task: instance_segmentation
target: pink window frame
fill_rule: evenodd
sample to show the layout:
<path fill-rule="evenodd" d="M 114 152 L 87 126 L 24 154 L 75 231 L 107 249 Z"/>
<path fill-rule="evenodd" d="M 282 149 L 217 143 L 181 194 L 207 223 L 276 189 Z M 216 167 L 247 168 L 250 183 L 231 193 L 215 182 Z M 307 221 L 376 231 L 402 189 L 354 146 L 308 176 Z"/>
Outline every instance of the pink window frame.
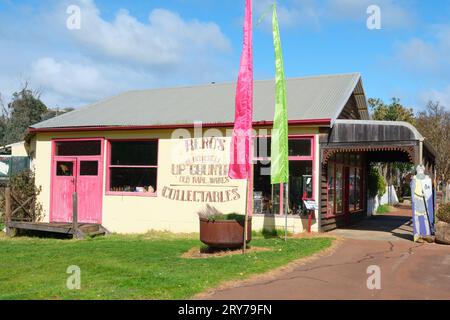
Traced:
<path fill-rule="evenodd" d="M 316 146 L 315 144 L 316 140 L 316 135 L 308 134 L 304 135 L 300 134 L 298 135 L 288 135 L 288 140 L 311 140 L 311 152 L 310 156 L 289 156 L 288 159 L 290 161 L 312 161 L 312 173 L 313 193 L 311 198 L 307 198 L 304 200 L 315 200 L 316 194 L 316 182 L 315 184 L 316 170 L 315 156 Z M 280 201 L 279 216 L 284 216 L 285 214 L 283 209 L 284 197 L 284 188 L 280 185 Z M 260 161 L 264 160 L 266 161 L 271 159 L 271 157 L 257 157 L 253 156 L 253 161 Z M 261 138 L 271 138 L 271 135 L 257 135 L 253 137 L 254 139 Z"/>
<path fill-rule="evenodd" d="M 149 139 L 145 138 L 140 139 L 107 139 L 107 147 L 106 172 L 105 195 L 110 196 L 126 196 L 149 197 L 157 197 L 158 185 L 158 169 L 160 161 L 159 143 L 159 139 L 151 138 Z M 146 166 L 138 165 L 140 166 L 127 165 L 123 166 L 111 165 L 111 142 L 135 142 L 138 141 L 156 141 L 157 145 L 157 166 Z M 119 192 L 115 191 L 110 191 L 110 168 L 150 168 L 156 169 L 157 173 L 156 172 L 155 192 L 152 193 L 148 192 L 127 192 L 123 191 Z"/>
<path fill-rule="evenodd" d="M 54 185 L 53 176 L 56 169 L 56 163 L 57 159 L 72 158 L 77 158 L 77 156 L 60 156 L 56 155 L 56 142 L 70 142 L 75 141 L 73 142 L 84 141 L 100 141 L 100 155 L 96 156 L 82 156 L 85 157 L 99 157 L 101 160 L 101 164 L 103 168 L 104 151 L 105 145 L 105 137 L 87 137 L 85 138 L 51 138 L 51 162 L 50 185 L 50 205 L 49 220 L 53 222 L 53 205 L 54 189 Z M 101 178 L 103 183 L 103 175 Z"/>

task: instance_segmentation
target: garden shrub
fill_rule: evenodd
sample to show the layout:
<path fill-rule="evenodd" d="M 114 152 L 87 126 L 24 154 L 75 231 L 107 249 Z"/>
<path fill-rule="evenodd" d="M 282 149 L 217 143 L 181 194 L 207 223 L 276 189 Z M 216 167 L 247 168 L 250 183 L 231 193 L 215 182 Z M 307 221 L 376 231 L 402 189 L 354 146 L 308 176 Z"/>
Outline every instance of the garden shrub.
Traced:
<path fill-rule="evenodd" d="M 42 206 L 37 200 L 37 198 L 41 191 L 41 187 L 35 187 L 35 176 L 33 170 L 23 170 L 11 176 L 8 185 L 11 190 L 11 194 L 21 203 L 23 203 L 30 198 L 34 198 L 24 206 L 29 211 L 30 215 L 23 209 L 18 210 L 13 216 L 13 219 L 33 221 L 34 222 L 41 220 L 43 211 Z M 13 211 L 20 206 L 17 202 L 12 199 L 11 203 Z M 4 195 L 0 200 L 0 205 L 4 212 L 5 204 Z"/>
<path fill-rule="evenodd" d="M 450 203 L 446 203 L 448 204 L 440 204 L 436 215 L 439 220 L 448 223 L 450 223 Z"/>
<path fill-rule="evenodd" d="M 199 217 L 203 219 L 207 219 L 209 221 L 225 221 L 229 220 L 244 221 L 245 217 L 244 215 L 235 213 L 225 214 L 221 212 L 216 208 L 208 204 L 207 204 L 205 209 L 200 210 L 198 213 Z"/>
<path fill-rule="evenodd" d="M 371 167 L 369 171 L 368 178 L 368 184 L 367 186 L 368 190 L 368 194 L 370 198 L 373 198 L 377 196 L 381 197 L 386 191 L 386 189 L 387 183 L 385 179 L 379 172 L 377 167 Z"/>

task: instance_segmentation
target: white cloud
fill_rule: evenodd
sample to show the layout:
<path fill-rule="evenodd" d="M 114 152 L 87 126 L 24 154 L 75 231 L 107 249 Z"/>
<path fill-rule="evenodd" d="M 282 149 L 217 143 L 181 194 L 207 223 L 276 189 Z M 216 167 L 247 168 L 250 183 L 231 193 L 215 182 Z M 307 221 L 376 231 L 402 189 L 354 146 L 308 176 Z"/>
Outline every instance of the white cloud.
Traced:
<path fill-rule="evenodd" d="M 91 103 L 115 94 L 128 90 L 216 81 L 229 80 L 232 70 L 228 60 L 231 50 L 231 43 L 216 23 L 185 19 L 175 12 L 164 9 L 156 9 L 150 12 L 147 19 L 142 22 L 125 10 L 119 10 L 109 21 L 99 10 L 93 0 L 66 0 L 54 6 L 48 4 L 29 13 L 23 13 L 17 5 L 11 3 L 11 11 L 17 13 L 16 17 L 0 12 L 0 82 L 0 90 L 6 102 L 10 99 L 12 93 L 20 88 L 28 80 L 30 87 L 38 89 L 42 93 L 41 97 L 48 106 L 71 107 Z M 73 4 L 81 7 L 81 30 L 66 29 L 67 7 Z"/>
<path fill-rule="evenodd" d="M 426 105 L 430 100 L 433 101 L 438 102 L 443 106 L 450 110 L 450 85 L 440 90 L 432 89 L 424 91 L 421 92 L 419 96 L 420 102 L 421 100 L 422 105 Z"/>
<path fill-rule="evenodd" d="M 396 58 L 399 63 L 404 67 L 410 71 L 423 70 L 427 70 L 432 71 L 436 70 L 439 66 L 439 54 L 437 48 L 431 43 L 425 41 L 419 38 L 413 38 L 406 42 L 397 44 L 395 49 L 396 53 Z"/>
<path fill-rule="evenodd" d="M 335 21 L 342 22 L 353 21 L 360 22 L 362 27 L 365 27 L 368 16 L 367 9 L 370 5 L 376 5 L 380 7 L 381 11 L 381 16 L 382 28 L 409 28 L 415 25 L 417 18 L 412 9 L 407 6 L 404 1 L 401 6 L 399 3 L 393 0 L 329 0 L 319 2 L 312 0 L 286 0 L 277 5 L 277 11 L 279 18 L 280 25 L 287 27 L 291 27 L 300 25 L 314 29 L 319 29 L 322 21 Z M 259 17 L 273 2 L 273 0 L 263 0 L 255 2 L 255 7 L 256 17 Z M 265 22 L 271 24 L 271 19 L 266 17 Z"/>
<path fill-rule="evenodd" d="M 357 21 L 366 22 L 368 15 L 366 11 L 370 5 L 376 5 L 380 7 L 381 11 L 381 18 L 382 28 L 401 28 L 405 27 L 407 28 L 412 27 L 415 23 L 417 18 L 411 9 L 407 7 L 404 1 L 401 6 L 398 1 L 390 0 L 328 0 L 327 5 L 328 16 L 338 19 L 351 19 Z"/>
<path fill-rule="evenodd" d="M 277 14 L 280 26 L 288 28 L 298 26 L 298 25 L 310 27 L 317 30 L 320 26 L 319 20 L 320 16 L 320 8 L 314 0 L 292 0 L 290 1 L 284 1 L 277 5 Z M 255 24 L 263 14 L 267 14 L 264 20 L 265 26 L 271 26 L 272 20 L 272 12 L 271 5 L 273 4 L 273 0 L 262 0 L 254 2 Z"/>
<path fill-rule="evenodd" d="M 450 71 L 450 61 L 448 58 L 450 55 L 450 25 L 436 25 L 429 28 L 429 34 L 426 41 L 418 37 L 411 38 L 407 41 L 397 43 L 394 47 L 395 52 L 394 57 L 395 61 L 407 71 L 420 72 L 425 75 L 447 75 L 447 79 Z"/>
<path fill-rule="evenodd" d="M 89 0 L 77 1 L 81 9 L 81 30 L 68 30 L 68 35 L 74 38 L 79 44 L 110 58 L 118 59 L 122 61 L 133 62 L 150 66 L 173 65 L 185 63 L 187 59 L 206 55 L 212 51 L 225 52 L 230 51 L 231 46 L 229 41 L 216 24 L 208 22 L 204 23 L 197 20 L 184 21 L 177 13 L 164 9 L 156 9 L 150 12 L 148 22 L 144 23 L 139 21 L 125 10 L 118 11 L 113 21 L 109 22 L 101 17 L 100 12 L 93 1 Z"/>
<path fill-rule="evenodd" d="M 67 61 L 56 61 L 54 58 L 46 57 L 38 60 L 32 64 L 31 82 L 37 85 L 44 95 L 51 94 L 54 100 L 59 96 L 64 97 L 70 100 L 92 101 L 103 97 L 107 94 L 111 93 L 111 88 L 115 85 L 103 77 L 98 69 L 91 65 L 78 63 L 74 63 Z"/>

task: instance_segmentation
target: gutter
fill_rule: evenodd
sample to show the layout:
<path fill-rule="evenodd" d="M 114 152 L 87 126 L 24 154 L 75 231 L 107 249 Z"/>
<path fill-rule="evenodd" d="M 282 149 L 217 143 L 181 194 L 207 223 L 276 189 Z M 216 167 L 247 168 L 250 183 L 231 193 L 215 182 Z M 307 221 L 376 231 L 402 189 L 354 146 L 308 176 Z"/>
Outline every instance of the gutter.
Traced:
<path fill-rule="evenodd" d="M 122 126 L 88 126 L 66 127 L 60 127 L 36 128 L 30 127 L 27 134 L 58 132 L 69 132 L 92 131 L 119 131 L 140 130 L 163 129 L 175 129 L 186 128 L 184 129 L 194 128 L 199 125 L 195 123 L 190 124 L 179 124 L 157 125 Z M 332 119 L 326 118 L 324 119 L 289 120 L 287 125 L 299 125 L 297 126 L 306 125 L 313 125 L 331 127 Z M 227 122 L 225 123 L 203 123 L 200 125 L 204 128 L 227 128 L 227 127 L 231 128 L 234 126 L 234 122 Z M 272 126 L 274 121 L 254 121 L 253 126 L 257 127 L 266 126 Z"/>

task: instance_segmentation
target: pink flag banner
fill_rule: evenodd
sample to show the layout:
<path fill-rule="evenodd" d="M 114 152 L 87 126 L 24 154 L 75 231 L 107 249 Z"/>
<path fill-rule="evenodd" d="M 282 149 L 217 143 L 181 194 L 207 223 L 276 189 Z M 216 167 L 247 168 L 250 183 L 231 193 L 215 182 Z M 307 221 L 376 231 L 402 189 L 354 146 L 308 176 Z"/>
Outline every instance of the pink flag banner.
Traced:
<path fill-rule="evenodd" d="M 231 143 L 231 156 L 229 170 L 229 177 L 233 179 L 245 179 L 249 178 L 251 170 L 252 154 L 251 148 L 253 112 L 253 58 L 252 35 L 252 0 L 246 0 L 245 9 L 243 47 L 237 84 L 235 102 L 235 120 Z"/>

